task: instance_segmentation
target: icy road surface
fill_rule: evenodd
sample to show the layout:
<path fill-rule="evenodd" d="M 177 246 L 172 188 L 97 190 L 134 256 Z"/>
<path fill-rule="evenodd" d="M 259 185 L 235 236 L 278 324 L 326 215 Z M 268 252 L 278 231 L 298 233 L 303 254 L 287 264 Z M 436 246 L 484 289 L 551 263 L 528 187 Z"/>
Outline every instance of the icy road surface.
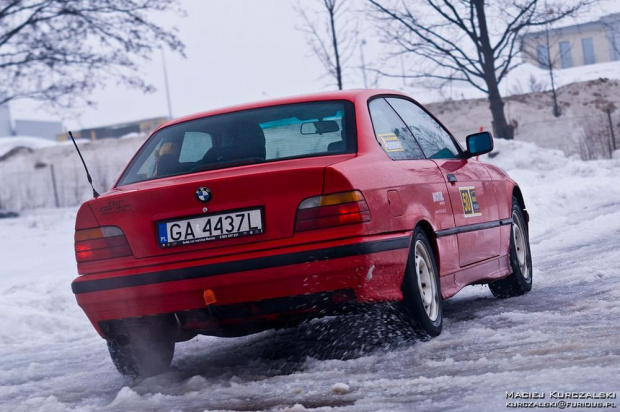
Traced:
<path fill-rule="evenodd" d="M 534 261 L 534 289 L 526 296 L 504 300 L 495 300 L 485 286 L 468 287 L 446 303 L 443 335 L 426 342 L 414 340 L 405 324 L 391 310 L 373 310 L 367 314 L 314 321 L 293 329 L 270 331 L 244 338 L 228 339 L 201 337 L 178 345 L 171 372 L 135 384 L 124 380 L 112 366 L 103 340 L 98 337 L 75 302 L 69 286 L 75 274 L 72 246 L 74 210 L 43 210 L 26 213 L 21 218 L 0 220 L 0 411 L 105 411 L 304 410 L 376 411 L 381 410 L 463 410 L 506 411 L 506 391 L 548 392 L 553 391 L 620 391 L 620 187 L 617 183 L 620 160 L 586 163 L 526 144 L 498 142 L 500 155 L 490 161 L 506 169 L 521 184 L 531 215 L 531 237 Z"/>

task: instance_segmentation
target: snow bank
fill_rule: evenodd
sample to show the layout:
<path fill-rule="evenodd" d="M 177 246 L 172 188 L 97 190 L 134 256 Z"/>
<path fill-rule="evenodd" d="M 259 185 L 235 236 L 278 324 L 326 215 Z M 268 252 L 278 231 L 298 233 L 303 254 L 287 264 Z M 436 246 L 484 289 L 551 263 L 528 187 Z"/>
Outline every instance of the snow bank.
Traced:
<path fill-rule="evenodd" d="M 589 161 L 585 162 L 575 157 L 567 157 L 559 150 L 542 149 L 531 143 L 495 139 L 495 150 L 496 155 L 493 159 L 486 156 L 483 160 L 501 167 L 509 173 L 511 177 L 517 181 L 522 189 L 527 207 L 531 217 L 531 236 L 534 243 L 542 247 L 542 251 L 560 250 L 577 247 L 582 244 L 596 244 L 602 239 L 618 236 L 618 227 L 610 222 L 620 222 L 620 187 L 617 183 L 617 172 L 620 167 L 620 159 Z"/>
<path fill-rule="evenodd" d="M 598 79 L 579 83 L 571 83 L 557 90 L 561 117 L 554 117 L 551 94 L 547 92 L 527 93 L 505 97 L 505 113 L 509 123 L 515 125 L 515 139 L 534 143 L 541 147 L 561 150 L 568 154 L 576 154 L 589 151 L 595 157 L 602 157 L 609 138 L 608 120 L 605 110 L 611 105 L 620 106 L 620 79 Z M 428 108 L 441 120 L 461 142 L 467 135 L 478 131 L 481 126 L 485 130 L 493 130 L 488 100 L 484 99 L 446 101 L 428 104 Z M 613 125 L 620 124 L 620 113 L 615 112 L 611 114 Z M 613 63 L 620 69 L 620 62 Z M 616 125 L 616 137 L 619 132 Z"/>

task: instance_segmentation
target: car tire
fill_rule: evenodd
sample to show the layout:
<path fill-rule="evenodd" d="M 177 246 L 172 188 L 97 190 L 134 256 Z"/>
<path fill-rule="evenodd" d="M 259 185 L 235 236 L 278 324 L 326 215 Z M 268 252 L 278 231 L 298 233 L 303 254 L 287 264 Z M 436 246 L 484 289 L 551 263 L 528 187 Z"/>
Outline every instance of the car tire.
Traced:
<path fill-rule="evenodd" d="M 414 327 L 423 334 L 432 337 L 439 335 L 442 329 L 443 321 L 443 303 L 438 270 L 433 250 L 426 233 L 418 226 L 414 231 L 409 257 L 405 272 L 402 289 L 403 293 L 403 306 Z"/>
<path fill-rule="evenodd" d="M 513 221 L 512 223 L 510 237 L 510 263 L 512 270 L 512 274 L 507 277 L 491 283 L 490 282 L 489 287 L 494 296 L 500 298 L 505 298 L 523 295 L 531 290 L 533 276 L 531 255 L 528 232 L 523 212 L 516 198 L 512 197 L 512 211 L 511 216 Z"/>
<path fill-rule="evenodd" d="M 123 339 L 115 339 L 107 341 L 108 348 L 112 361 L 116 368 L 122 375 L 134 378 L 144 378 L 160 374 L 168 370 L 174 354 L 175 345 L 175 341 L 169 334 L 167 337 L 164 331 L 146 328 L 132 331 L 131 335 Z"/>

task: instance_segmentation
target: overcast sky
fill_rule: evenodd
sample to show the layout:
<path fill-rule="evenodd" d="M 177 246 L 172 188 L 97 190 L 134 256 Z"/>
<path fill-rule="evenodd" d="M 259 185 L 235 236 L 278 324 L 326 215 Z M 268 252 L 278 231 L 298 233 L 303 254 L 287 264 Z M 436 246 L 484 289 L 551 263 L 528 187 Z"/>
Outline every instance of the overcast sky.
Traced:
<path fill-rule="evenodd" d="M 293 8 L 294 0 L 181 0 L 187 12 L 187 17 L 170 16 L 166 21 L 167 25 L 176 26 L 187 47 L 185 59 L 167 52 L 166 57 L 173 115 L 177 117 L 218 107 L 268 98 L 334 89 L 331 79 L 323 77 L 323 69 L 318 60 L 310 53 L 303 33 L 296 29 L 302 21 Z M 161 55 L 155 55 L 152 62 L 143 68 L 145 77 L 159 89 L 154 93 L 145 95 L 140 92 L 110 83 L 104 90 L 98 90 L 93 97 L 99 104 L 94 108 L 84 108 L 72 113 L 51 114 L 41 109 L 39 104 L 22 101 L 11 103 L 12 119 L 62 120 L 66 128 L 77 129 L 167 115 L 167 108 Z M 374 29 L 370 24 L 362 24 L 362 37 L 369 43 L 364 47 L 366 61 L 379 65 L 383 57 Z M 349 72 L 344 85 L 346 89 L 363 87 L 362 71 L 357 69 Z M 620 0 L 608 0 L 603 9 L 592 11 L 595 16 L 620 11 Z M 403 88 L 401 80 L 383 80 L 378 85 L 382 87 Z M 359 47 L 350 62 L 353 67 L 360 64 Z M 303 0 L 303 5 L 313 5 L 313 0 Z M 422 102 L 429 99 L 416 95 Z"/>
<path fill-rule="evenodd" d="M 166 23 L 178 27 L 181 39 L 186 43 L 186 60 L 167 51 L 166 60 L 173 113 L 175 117 L 222 106 L 280 96 L 331 89 L 328 79 L 321 78 L 322 68 L 317 60 L 311 56 L 303 34 L 295 28 L 301 23 L 289 0 L 262 0 L 196 1 L 187 0 L 182 3 L 188 13 L 186 17 L 172 16 Z M 98 91 L 94 97 L 98 104 L 95 109 L 82 109 L 80 117 L 73 114 L 62 116 L 66 127 L 79 128 L 167 115 L 167 109 L 161 56 L 157 53 L 149 66 L 144 68 L 145 77 L 159 89 L 155 93 L 146 95 L 111 82 L 105 90 Z M 38 105 L 21 101 L 11 105 L 12 118 L 53 119 L 54 115 L 37 109 Z M 344 86 L 349 88 L 362 86 L 350 82 Z"/>

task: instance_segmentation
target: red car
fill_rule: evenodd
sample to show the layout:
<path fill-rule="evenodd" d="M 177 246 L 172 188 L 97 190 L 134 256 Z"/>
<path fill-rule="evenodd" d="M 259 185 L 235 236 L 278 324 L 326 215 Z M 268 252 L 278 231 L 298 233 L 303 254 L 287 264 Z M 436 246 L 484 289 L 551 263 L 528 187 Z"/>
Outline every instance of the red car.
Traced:
<path fill-rule="evenodd" d="M 240 336 L 336 311 L 356 303 L 399 302 L 417 328 L 432 337 L 442 330 L 442 302 L 470 283 L 488 283 L 493 294 L 500 297 L 521 295 L 532 288 L 532 270 L 528 236 L 528 216 L 519 186 L 497 167 L 481 163 L 475 157 L 493 150 L 493 139 L 487 131 L 467 136 L 467 150 L 463 150 L 447 129 L 419 103 L 398 92 L 386 90 L 354 90 L 280 99 L 203 113 L 166 123 L 148 138 L 110 191 L 81 205 L 76 221 L 75 249 L 79 275 L 72 283 L 73 292 L 98 333 L 107 341 L 114 364 L 122 374 L 147 376 L 166 370 L 171 361 L 176 343 L 197 335 Z"/>

